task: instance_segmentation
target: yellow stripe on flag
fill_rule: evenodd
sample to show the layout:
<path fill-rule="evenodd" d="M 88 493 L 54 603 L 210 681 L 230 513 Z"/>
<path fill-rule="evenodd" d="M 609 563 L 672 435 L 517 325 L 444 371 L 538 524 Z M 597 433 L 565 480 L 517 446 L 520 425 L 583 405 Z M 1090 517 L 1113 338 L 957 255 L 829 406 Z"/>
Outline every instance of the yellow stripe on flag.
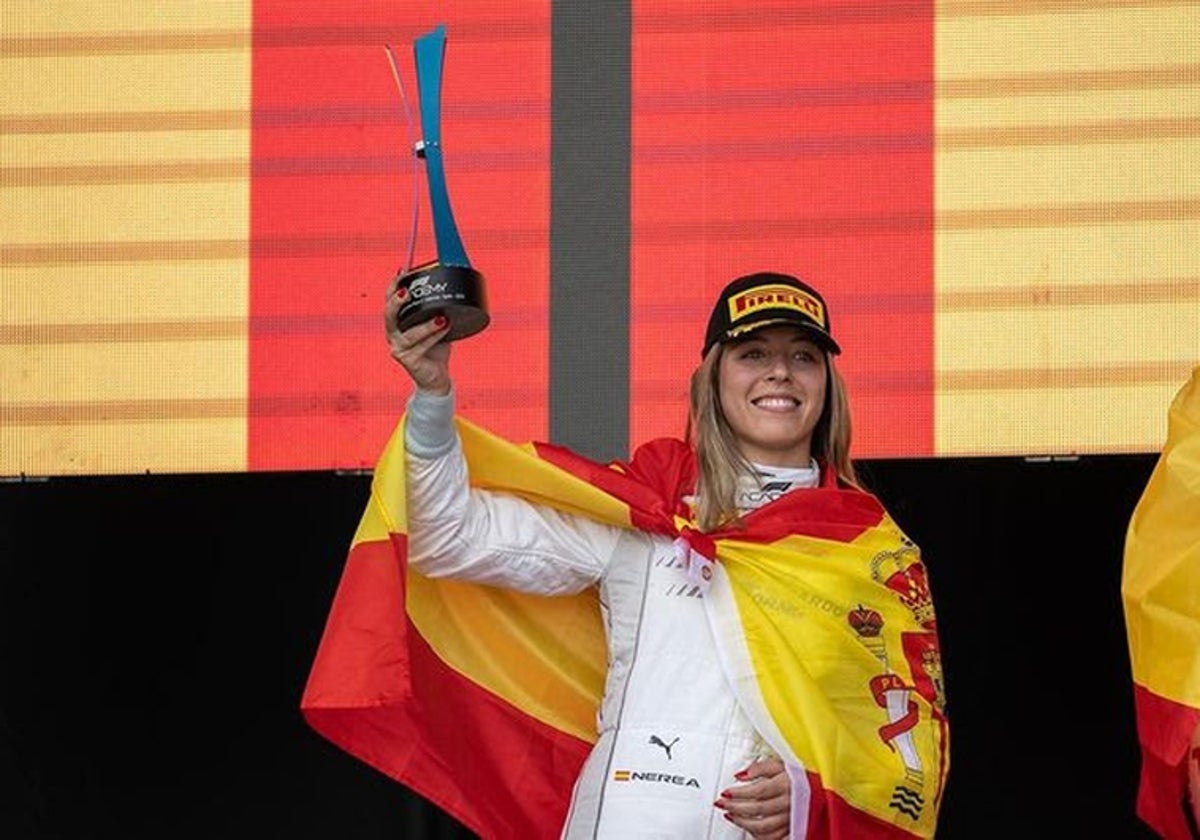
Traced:
<path fill-rule="evenodd" d="M 881 582 L 920 561 L 916 548 L 906 542 L 889 517 L 850 543 L 792 536 L 772 546 L 721 542 L 721 563 L 737 615 L 720 621 L 727 629 L 717 635 L 720 644 L 729 645 L 730 629 L 740 625 L 748 662 L 739 669 L 737 652 L 727 655 L 735 670 L 748 670 L 741 682 L 743 693 L 757 691 L 767 718 L 754 721 L 761 729 L 785 740 L 780 752 L 821 777 L 823 782 L 854 807 L 922 837 L 933 837 L 937 822 L 937 807 L 946 773 L 946 732 L 938 722 L 943 702 L 940 658 L 932 657 L 914 664 L 905 655 L 904 635 L 921 631 L 915 618 L 918 613 L 933 621 L 932 600 L 907 605 Z M 881 735 L 892 722 L 887 709 L 875 701 L 871 687 L 883 679 L 896 688 L 904 705 L 915 704 L 916 715 L 900 726 L 904 731 L 893 736 Z M 872 610 L 880 628 L 878 634 L 855 637 L 847 618 L 857 610 Z M 929 700 L 913 689 L 920 682 L 936 686 L 937 716 Z M 906 798 L 905 813 L 894 807 L 897 795 Z M 714 584 L 716 609 L 720 609 L 722 590 Z M 753 698 L 747 705 L 753 715 L 760 702 Z"/>

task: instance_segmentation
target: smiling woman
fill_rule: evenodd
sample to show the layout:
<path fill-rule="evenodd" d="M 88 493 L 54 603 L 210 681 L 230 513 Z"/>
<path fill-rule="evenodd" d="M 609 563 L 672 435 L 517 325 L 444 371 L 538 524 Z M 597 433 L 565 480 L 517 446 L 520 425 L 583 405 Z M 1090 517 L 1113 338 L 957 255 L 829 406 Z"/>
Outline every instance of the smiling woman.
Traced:
<path fill-rule="evenodd" d="M 738 513 L 739 476 L 747 472 L 762 474 L 766 466 L 818 469 L 816 459 L 823 459 L 849 487 L 858 485 L 850 455 L 851 419 L 844 386 L 832 359 L 841 349 L 832 335 L 827 304 L 816 289 L 790 275 L 759 271 L 734 280 L 722 291 L 709 318 L 701 363 L 692 376 L 693 415 L 689 433 L 695 442 L 702 468 L 696 521 L 709 528 Z"/>
<path fill-rule="evenodd" d="M 821 293 L 792 275 L 761 271 L 733 280 L 717 297 L 692 383 L 687 439 L 659 438 L 642 445 L 628 463 L 599 464 L 556 445 L 514 447 L 456 415 L 445 319 L 399 328 L 396 317 L 405 295 L 394 287 L 384 313 L 391 354 L 416 385 L 405 415 L 375 471 L 370 497 L 302 703 L 310 723 L 337 744 L 437 803 L 483 836 L 623 838 L 637 832 L 703 838 L 932 838 L 948 770 L 949 742 L 937 624 L 928 576 L 919 551 L 876 498 L 858 487 L 850 457 L 850 413 L 832 359 L 839 351 Z M 532 746 L 542 760 L 516 774 L 503 771 Z"/>

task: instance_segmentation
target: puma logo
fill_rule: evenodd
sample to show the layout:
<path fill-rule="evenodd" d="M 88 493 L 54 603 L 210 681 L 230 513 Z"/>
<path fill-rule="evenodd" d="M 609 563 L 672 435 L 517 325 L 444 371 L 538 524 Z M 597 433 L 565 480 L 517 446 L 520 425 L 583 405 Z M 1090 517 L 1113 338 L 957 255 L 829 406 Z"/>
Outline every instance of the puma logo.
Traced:
<path fill-rule="evenodd" d="M 678 742 L 679 738 L 677 737 L 673 739 L 670 743 L 667 743 L 662 740 L 656 735 L 651 735 L 649 739 L 649 743 L 663 748 L 669 760 L 672 759 L 671 751 L 674 745 Z"/>

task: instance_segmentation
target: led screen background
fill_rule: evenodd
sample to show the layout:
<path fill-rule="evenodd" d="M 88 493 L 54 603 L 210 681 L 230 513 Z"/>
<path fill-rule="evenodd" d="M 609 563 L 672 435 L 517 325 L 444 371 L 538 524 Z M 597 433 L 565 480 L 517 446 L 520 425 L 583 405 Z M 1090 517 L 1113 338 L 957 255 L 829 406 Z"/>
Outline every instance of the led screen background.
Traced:
<path fill-rule="evenodd" d="M 1200 10 L 1193 2 L 928 3 L 631 2 L 621 78 L 627 82 L 628 147 L 601 150 L 627 163 L 628 180 L 579 201 L 628 196 L 628 239 L 600 224 L 591 235 L 623 253 L 610 289 L 583 288 L 556 257 L 554 188 L 577 174 L 552 168 L 555 137 L 587 145 L 587 108 L 558 108 L 552 69 L 573 61 L 604 76 L 605 56 L 555 54 L 555 2 L 407 2 L 33 3 L 5 3 L 0 55 L 0 476 L 348 469 L 369 468 L 393 428 L 410 386 L 387 356 L 380 323 L 383 290 L 406 256 L 419 173 L 410 150 L 414 134 L 383 49 L 390 43 L 408 72 L 411 41 L 440 23 L 448 27 L 442 111 L 446 169 L 456 220 L 472 262 L 488 279 L 493 325 L 453 350 L 462 413 L 512 439 L 559 437 L 552 413 L 564 381 L 575 409 L 623 417 L 621 449 L 682 428 L 686 383 L 715 291 L 734 274 L 769 266 L 806 275 L 829 299 L 855 413 L 859 458 L 1150 452 L 1161 446 L 1165 407 L 1200 356 Z M 549 333 L 560 301 L 581 299 L 598 313 L 618 314 L 628 329 L 584 349 L 590 357 L 620 359 L 627 388 L 589 387 L 588 367 L 575 376 Z M 416 256 L 434 255 L 426 211 Z"/>

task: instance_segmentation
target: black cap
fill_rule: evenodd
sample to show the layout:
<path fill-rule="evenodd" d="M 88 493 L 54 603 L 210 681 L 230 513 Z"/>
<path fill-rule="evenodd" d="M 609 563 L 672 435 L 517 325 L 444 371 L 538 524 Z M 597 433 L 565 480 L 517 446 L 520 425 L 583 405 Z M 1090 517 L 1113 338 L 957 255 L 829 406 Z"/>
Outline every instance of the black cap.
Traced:
<path fill-rule="evenodd" d="M 839 354 L 841 349 L 831 335 L 828 309 L 823 298 L 815 289 L 793 276 L 774 272 L 760 272 L 737 278 L 729 283 L 722 292 L 709 319 L 702 356 L 706 355 L 714 344 L 743 336 L 764 327 L 780 324 L 800 326 L 818 344 L 830 353 Z"/>

